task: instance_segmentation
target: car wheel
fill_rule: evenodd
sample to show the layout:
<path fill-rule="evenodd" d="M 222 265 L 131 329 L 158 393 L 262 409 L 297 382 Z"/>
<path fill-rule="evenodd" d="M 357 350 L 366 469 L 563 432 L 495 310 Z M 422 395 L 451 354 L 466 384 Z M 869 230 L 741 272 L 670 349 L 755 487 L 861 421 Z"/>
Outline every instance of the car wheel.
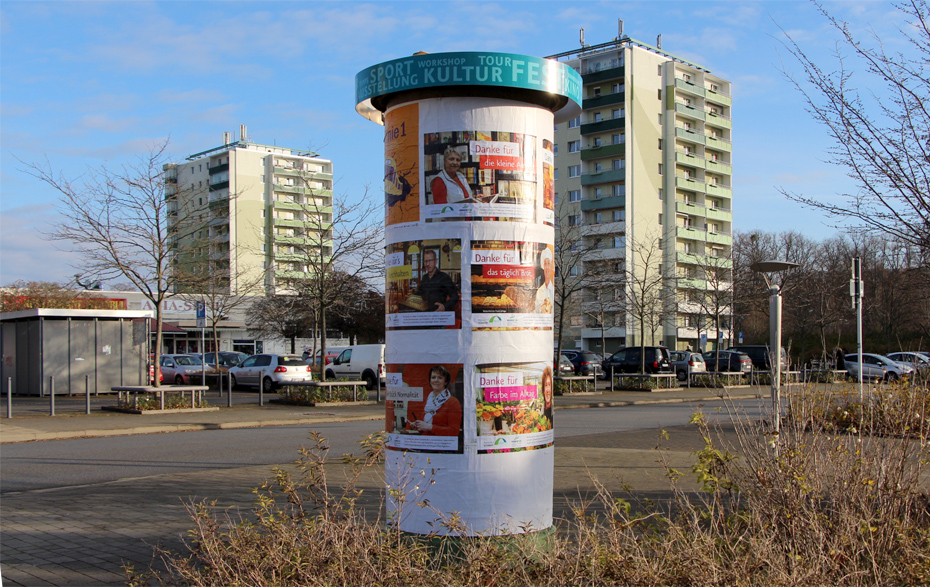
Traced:
<path fill-rule="evenodd" d="M 326 373 L 326 379 L 329 380 L 335 380 L 336 378 L 335 373 L 331 370 L 327 370 Z"/>
<path fill-rule="evenodd" d="M 677 372 L 677 379 L 681 382 L 686 382 L 688 377 L 687 378 L 687 374 L 684 370 L 680 370 L 678 371 Z"/>
<path fill-rule="evenodd" d="M 896 373 L 890 372 L 889 372 L 886 377 L 886 381 L 890 382 L 894 382 L 898 380 L 898 376 Z"/>
<path fill-rule="evenodd" d="M 262 388 L 264 393 L 273 393 L 275 389 L 275 385 L 273 381 L 269 377 L 265 377 L 262 382 Z"/>
<path fill-rule="evenodd" d="M 235 375 L 230 375 L 230 389 L 235 391 L 238 387 L 237 379 L 236 379 Z"/>
<path fill-rule="evenodd" d="M 178 385 L 184 385 L 184 381 L 183 376 L 179 375 L 177 375 L 175 379 L 175 384 Z"/>
<path fill-rule="evenodd" d="M 372 372 L 365 372 L 363 375 L 363 379 L 366 383 L 366 389 L 369 391 L 375 390 L 377 383 L 375 376 Z"/>

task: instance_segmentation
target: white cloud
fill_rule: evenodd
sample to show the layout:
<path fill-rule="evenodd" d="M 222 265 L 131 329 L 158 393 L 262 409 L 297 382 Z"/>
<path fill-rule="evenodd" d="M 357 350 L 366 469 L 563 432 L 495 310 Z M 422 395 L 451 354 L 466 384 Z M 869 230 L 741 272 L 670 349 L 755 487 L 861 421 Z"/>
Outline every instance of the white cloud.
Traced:
<path fill-rule="evenodd" d="M 29 205 L 4 211 L 0 218 L 0 285 L 6 285 L 18 280 L 53 281 L 69 281 L 77 271 L 73 268 L 80 264 L 80 257 L 67 242 L 50 241 L 46 235 L 60 219 L 52 205 Z"/>

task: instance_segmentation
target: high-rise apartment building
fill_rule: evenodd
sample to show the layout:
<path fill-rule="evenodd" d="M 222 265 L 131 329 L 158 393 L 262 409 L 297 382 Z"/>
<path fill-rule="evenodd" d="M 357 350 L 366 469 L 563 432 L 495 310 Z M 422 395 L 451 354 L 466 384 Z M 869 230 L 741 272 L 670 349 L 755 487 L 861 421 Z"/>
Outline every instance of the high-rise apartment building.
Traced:
<path fill-rule="evenodd" d="M 186 162 L 165 166 L 167 212 L 174 267 L 181 271 L 210 275 L 236 292 L 246 288 L 258 294 L 287 290 L 287 279 L 309 277 L 307 258 L 315 248 L 325 256 L 331 248 L 332 185 L 333 179 L 332 163 L 309 152 L 250 142 L 242 125 L 239 141 L 231 142 L 231 133 L 224 133 L 222 145 L 190 156 Z"/>
<path fill-rule="evenodd" d="M 608 353 L 624 346 L 659 343 L 674 349 L 698 348 L 704 335 L 709 349 L 731 338 L 732 272 L 732 167 L 730 83 L 700 66 L 623 35 L 614 41 L 551 56 L 574 67 L 583 77 L 583 112 L 580 117 L 555 128 L 559 234 L 572 230 L 585 254 L 582 266 L 568 269 L 595 277 L 574 306 L 563 341 L 577 340 L 584 349 Z"/>

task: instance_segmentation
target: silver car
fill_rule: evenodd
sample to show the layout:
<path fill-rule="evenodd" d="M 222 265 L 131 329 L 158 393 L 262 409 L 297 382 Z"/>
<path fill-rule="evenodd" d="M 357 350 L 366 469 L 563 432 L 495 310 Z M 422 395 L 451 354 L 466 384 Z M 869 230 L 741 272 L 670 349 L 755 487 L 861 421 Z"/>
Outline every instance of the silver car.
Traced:
<path fill-rule="evenodd" d="M 869 353 L 862 353 L 863 369 L 863 380 L 877 380 L 894 381 L 912 374 L 915 370 L 911 366 L 895 362 L 887 357 L 881 355 Z M 859 380 L 858 354 L 850 354 L 845 356 L 845 364 L 848 373 L 853 380 Z"/>
<path fill-rule="evenodd" d="M 159 363 L 162 375 L 162 381 L 179 385 L 190 385 L 202 383 L 204 368 L 202 360 L 197 356 L 185 354 L 171 354 L 167 355 L 161 355 Z M 208 374 L 212 369 L 207 369 Z"/>
<path fill-rule="evenodd" d="M 676 374 L 678 380 L 682 382 L 687 382 L 692 374 L 699 373 L 703 373 L 707 372 L 705 360 L 700 353 L 689 351 L 672 351 L 670 354 L 670 362 L 673 370 Z"/>
<path fill-rule="evenodd" d="M 280 386 L 292 383 L 303 383 L 312 381 L 311 367 L 298 355 L 259 354 L 248 357 L 240 364 L 229 369 L 230 383 L 233 388 L 238 386 L 257 387 L 261 386 L 262 391 L 270 393 Z"/>
<path fill-rule="evenodd" d="M 918 371 L 926 374 L 930 373 L 930 357 L 921 352 L 896 352 L 885 355 L 890 359 L 896 362 L 914 367 Z"/>

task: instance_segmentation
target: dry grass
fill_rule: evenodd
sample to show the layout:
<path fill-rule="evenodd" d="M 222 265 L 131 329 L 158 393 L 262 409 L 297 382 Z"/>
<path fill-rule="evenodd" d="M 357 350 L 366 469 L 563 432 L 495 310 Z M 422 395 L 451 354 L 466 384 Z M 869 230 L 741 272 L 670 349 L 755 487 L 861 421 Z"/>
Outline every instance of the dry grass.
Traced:
<path fill-rule="evenodd" d="M 325 440 L 314 436 L 314 446 L 301 452 L 296 476 L 279 469 L 276 479 L 259 489 L 253 515 L 247 520 L 216 516 L 209 503 L 191 504 L 190 553 L 162 553 L 170 572 L 131 576 L 131 584 L 155 583 L 175 585 L 435 585 L 439 586 L 614 585 L 930 585 L 930 515 L 926 469 L 929 463 L 926 388 L 899 387 L 865 407 L 831 395 L 806 392 L 791 399 L 791 415 L 776 438 L 766 424 L 731 413 L 738 432 L 729 444 L 697 413 L 693 420 L 705 440 L 689 472 L 667 468 L 671 499 L 661 503 L 640 499 L 634 493 L 614 494 L 601 485 L 594 500 L 578 503 L 545 541 L 519 535 L 510 539 L 460 538 L 451 554 L 398 532 L 380 510 L 375 513 L 361 506 L 358 478 L 380 464 L 382 447 L 378 436 L 365 439 L 365 457 L 346 460 L 350 474 L 338 490 L 332 491 L 327 477 Z M 861 414 L 854 426 L 837 426 L 836 415 L 851 411 Z M 695 478 L 701 491 L 697 494 L 679 488 L 685 477 Z"/>

